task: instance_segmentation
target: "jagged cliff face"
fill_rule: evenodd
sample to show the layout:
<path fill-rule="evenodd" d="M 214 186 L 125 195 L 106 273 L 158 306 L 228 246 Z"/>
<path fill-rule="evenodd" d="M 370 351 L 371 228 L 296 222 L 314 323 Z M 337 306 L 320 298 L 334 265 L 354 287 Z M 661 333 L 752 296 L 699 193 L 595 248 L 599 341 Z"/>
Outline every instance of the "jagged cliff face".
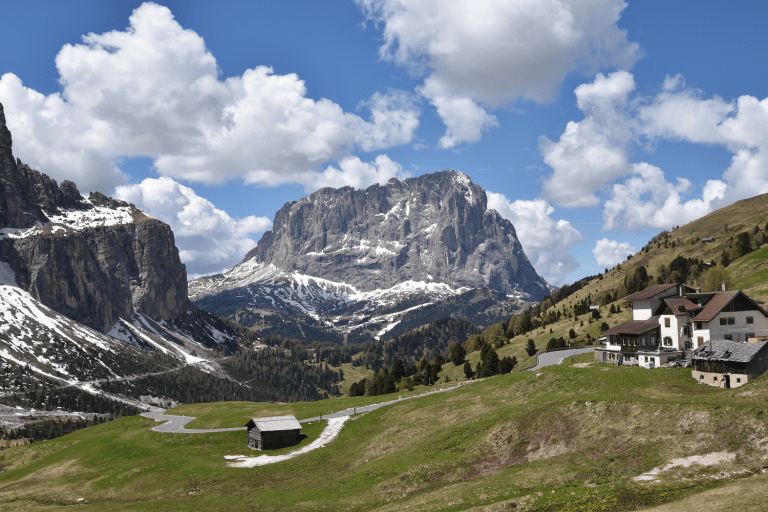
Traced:
<path fill-rule="evenodd" d="M 42 303 L 56 311 L 102 332 L 107 332 L 120 319 L 130 319 L 133 313 L 138 312 L 155 321 L 174 321 L 191 307 L 187 297 L 186 268 L 180 261 L 170 226 L 148 216 L 130 204 L 93 192 L 87 200 L 81 196 L 74 183 L 65 180 L 60 187 L 55 181 L 13 158 L 11 135 L 6 126 L 3 108 L 0 104 L 0 262 L 6 262 L 15 274 L 16 284 Z"/>
<path fill-rule="evenodd" d="M 393 179 L 383 186 L 375 185 L 364 190 L 324 188 L 298 201 L 287 203 L 276 215 L 273 226 L 246 256 L 244 262 L 251 260 L 283 270 L 349 284 L 361 291 L 390 288 L 407 280 L 446 284 L 453 288 L 465 287 L 476 288 L 482 287 L 539 300 L 548 294 L 546 282 L 536 272 L 525 255 L 511 223 L 493 210 L 488 210 L 485 191 L 461 172 L 445 171 L 400 181 Z"/>

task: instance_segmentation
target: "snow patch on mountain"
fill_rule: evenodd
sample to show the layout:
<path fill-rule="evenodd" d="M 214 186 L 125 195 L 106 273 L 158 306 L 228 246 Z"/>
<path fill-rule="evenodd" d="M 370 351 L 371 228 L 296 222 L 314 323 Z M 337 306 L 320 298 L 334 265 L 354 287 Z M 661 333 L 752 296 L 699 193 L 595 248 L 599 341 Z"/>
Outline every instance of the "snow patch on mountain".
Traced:
<path fill-rule="evenodd" d="M 135 213 L 142 214 L 147 217 L 149 216 L 132 206 L 127 204 L 124 206 L 97 206 L 92 203 L 90 199 L 84 199 L 82 202 L 91 208 L 83 209 L 72 209 L 60 210 L 58 215 L 48 215 L 51 224 L 73 231 L 79 231 L 96 227 L 109 226 L 132 223 L 135 219 Z"/>

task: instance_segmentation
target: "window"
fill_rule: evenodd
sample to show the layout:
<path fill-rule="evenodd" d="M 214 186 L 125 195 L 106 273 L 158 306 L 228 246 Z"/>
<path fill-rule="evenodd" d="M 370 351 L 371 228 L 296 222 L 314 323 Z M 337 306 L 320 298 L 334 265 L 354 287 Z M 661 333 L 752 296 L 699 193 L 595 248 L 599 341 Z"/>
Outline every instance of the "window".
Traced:
<path fill-rule="evenodd" d="M 664 321 L 665 327 L 670 327 L 670 318 L 665 318 Z"/>
<path fill-rule="evenodd" d="M 672 344 L 672 338 L 668 336 L 667 336 L 663 338 L 663 342 L 664 346 L 671 346 Z"/>
<path fill-rule="evenodd" d="M 737 383 L 741 383 L 741 379 L 739 378 L 737 378 L 736 381 Z"/>
<path fill-rule="evenodd" d="M 735 318 L 733 317 L 728 317 L 728 325 L 734 325 L 735 323 Z"/>
<path fill-rule="evenodd" d="M 732 334 L 725 334 L 724 337 L 725 340 L 729 340 L 732 341 L 733 339 L 733 338 Z"/>
<path fill-rule="evenodd" d="M 717 378 L 715 375 L 713 378 L 714 383 L 715 382 L 717 382 Z"/>
<path fill-rule="evenodd" d="M 720 325 L 727 325 L 727 318 L 723 317 L 724 318 L 720 318 Z"/>
<path fill-rule="evenodd" d="M 696 322 L 696 329 L 699 330 L 703 329 L 703 322 Z"/>
<path fill-rule="evenodd" d="M 749 338 L 754 338 L 755 336 L 755 334 L 753 333 L 746 333 L 746 335 L 745 335 L 748 341 Z"/>
<path fill-rule="evenodd" d="M 753 317 L 751 316 L 747 316 L 746 319 L 746 323 L 749 324 L 753 324 Z"/>
<path fill-rule="evenodd" d="M 704 380 L 704 375 L 700 375 L 700 380 Z"/>

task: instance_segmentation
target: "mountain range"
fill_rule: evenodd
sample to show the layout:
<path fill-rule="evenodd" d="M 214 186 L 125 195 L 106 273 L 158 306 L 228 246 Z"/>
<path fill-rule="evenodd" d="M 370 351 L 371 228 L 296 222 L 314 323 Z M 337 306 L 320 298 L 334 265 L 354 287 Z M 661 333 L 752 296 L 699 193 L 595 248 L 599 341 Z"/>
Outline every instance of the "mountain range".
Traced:
<path fill-rule="evenodd" d="M 241 263 L 222 274 L 198 278 L 189 283 L 189 297 L 200 307 L 266 332 L 291 333 L 317 339 L 384 339 L 396 336 L 417 310 L 455 297 L 453 308 L 442 313 L 466 316 L 481 289 L 491 293 L 500 315 L 489 320 L 495 322 L 519 310 L 524 301 L 539 301 L 550 292 L 547 282 L 537 274 L 524 252 L 512 224 L 488 207 L 485 191 L 461 172 L 448 170 L 399 181 L 395 177 L 385 185 L 374 185 L 363 190 L 350 187 L 321 189 L 306 197 L 286 203 L 275 216 L 272 230 L 266 232 Z"/>
<path fill-rule="evenodd" d="M 240 337 L 231 326 L 217 317 L 194 306 L 188 299 L 186 270 L 181 261 L 169 226 L 127 203 L 94 192 L 87 198 L 82 197 L 74 183 L 65 180 L 61 185 L 12 156 L 12 135 L 7 128 L 3 108 L 0 104 L 0 352 L 4 391 L 17 388 L 8 385 L 4 376 L 21 365 L 38 379 L 72 385 L 97 378 L 118 378 L 196 363 L 213 374 L 225 375 L 215 361 L 239 347 Z"/>
<path fill-rule="evenodd" d="M 170 226 L 130 204 L 93 191 L 86 199 L 71 180 L 59 183 L 13 157 L 13 141 L 0 104 L 0 361 L 3 395 L 41 389 L 48 397 L 54 388 L 71 387 L 136 406 L 139 387 L 150 394 L 151 377 L 185 369 L 172 394 L 194 400 L 200 398 L 178 390 L 179 383 L 209 379 L 229 382 L 252 390 L 249 396 L 290 398 L 280 388 L 278 369 L 298 364 L 305 383 L 291 383 L 292 394 L 309 399 L 333 388 L 333 375 L 314 371 L 303 348 L 268 337 L 279 333 L 308 342 L 345 342 L 389 338 L 446 316 L 463 316 L 482 325 L 515 314 L 526 301 L 540 300 L 550 289 L 526 258 L 512 224 L 488 208 L 484 190 L 459 171 L 447 171 L 370 187 L 366 190 L 326 188 L 284 206 L 275 217 L 273 227 L 239 265 L 224 273 L 188 282 Z M 257 336 L 267 336 L 272 346 L 260 345 Z M 134 391 L 115 382 L 136 382 Z M 247 331 L 218 314 L 253 329 Z"/>

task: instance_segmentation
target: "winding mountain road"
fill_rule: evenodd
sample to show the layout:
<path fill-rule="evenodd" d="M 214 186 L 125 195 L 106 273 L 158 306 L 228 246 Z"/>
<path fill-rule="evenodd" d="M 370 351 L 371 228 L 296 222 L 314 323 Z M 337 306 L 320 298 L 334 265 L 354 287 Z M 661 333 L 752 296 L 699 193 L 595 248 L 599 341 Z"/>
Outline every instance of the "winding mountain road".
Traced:
<path fill-rule="evenodd" d="M 534 366 L 528 369 L 528 371 L 535 371 L 544 367 L 562 363 L 565 358 L 577 355 L 588 353 L 594 351 L 594 346 L 584 347 L 571 349 L 554 351 L 540 354 L 537 358 L 537 364 Z"/>
<path fill-rule="evenodd" d="M 184 426 L 197 418 L 189 416 L 166 415 L 164 411 L 140 413 L 144 417 L 158 421 L 167 421 L 161 425 L 152 428 L 153 431 L 165 433 L 177 433 L 196 434 L 246 430 L 246 427 L 238 427 L 215 429 L 188 429 Z M 464 385 L 480 381 L 478 380 L 461 382 L 451 387 L 434 390 L 407 397 L 399 397 L 393 400 L 344 410 L 323 415 L 299 420 L 302 423 L 345 417 L 374 410 L 403 401 L 449 391 L 456 389 Z M 537 358 L 537 364 L 528 371 L 533 371 L 548 366 L 562 363 L 565 358 L 594 351 L 594 347 L 577 348 L 550 352 L 541 354 Z"/>
<path fill-rule="evenodd" d="M 189 416 L 166 415 L 165 412 L 143 412 L 141 416 L 158 421 L 166 421 L 166 423 L 152 428 L 153 431 L 167 433 L 176 433 L 197 434 L 245 430 L 247 427 L 237 427 L 217 429 L 186 429 L 185 425 L 197 418 Z M 372 404 L 360 407 L 350 408 L 340 411 L 300 420 L 300 423 L 304 423 L 344 417 L 375 410 L 390 405 L 407 400 L 445 392 L 453 390 L 465 385 L 479 381 L 465 381 L 450 387 L 430 391 L 407 397 L 399 397 L 396 399 L 376 404 Z"/>

